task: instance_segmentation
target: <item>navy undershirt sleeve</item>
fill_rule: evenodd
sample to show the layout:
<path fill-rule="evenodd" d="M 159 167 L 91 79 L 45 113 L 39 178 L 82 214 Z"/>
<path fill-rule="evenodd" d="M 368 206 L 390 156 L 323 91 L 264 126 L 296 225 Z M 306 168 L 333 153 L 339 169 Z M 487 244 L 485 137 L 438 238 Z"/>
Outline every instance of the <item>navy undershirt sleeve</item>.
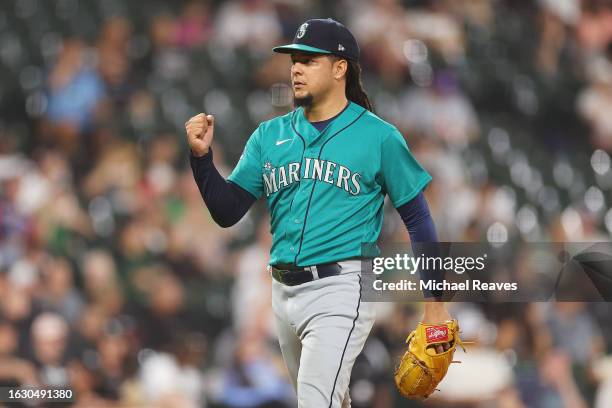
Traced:
<path fill-rule="evenodd" d="M 423 193 L 421 191 L 416 197 L 403 205 L 397 208 L 397 210 L 401 217 L 409 233 L 412 242 L 436 242 L 438 241 L 434 223 L 429 211 L 428 205 Z"/>
<path fill-rule="evenodd" d="M 409 233 L 415 256 L 421 255 L 416 253 L 415 243 L 437 243 L 438 239 L 434 223 L 430 213 L 428 205 L 423 193 L 421 191 L 414 199 L 399 207 L 397 209 Z M 443 280 L 443 271 L 434 270 L 427 270 L 420 268 L 420 275 L 422 280 L 429 280 L 434 279 L 437 281 Z M 419 247 L 419 251 L 426 257 L 434 257 L 439 256 L 439 250 L 435 245 Z M 434 298 L 438 299 L 442 297 L 442 291 L 424 291 L 425 298 Z"/>
<path fill-rule="evenodd" d="M 256 200 L 253 195 L 239 186 L 224 179 L 219 173 L 213 163 L 213 154 L 211 149 L 208 154 L 201 157 L 196 157 L 190 154 L 190 162 L 194 178 L 204 201 L 214 221 L 220 226 L 224 228 L 232 226 L 241 219 Z"/>

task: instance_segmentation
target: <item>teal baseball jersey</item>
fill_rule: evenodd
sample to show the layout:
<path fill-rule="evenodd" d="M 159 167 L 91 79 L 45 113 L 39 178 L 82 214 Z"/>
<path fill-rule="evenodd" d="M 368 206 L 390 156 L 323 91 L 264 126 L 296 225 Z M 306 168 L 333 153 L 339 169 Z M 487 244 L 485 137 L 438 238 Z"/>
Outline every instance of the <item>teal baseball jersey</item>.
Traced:
<path fill-rule="evenodd" d="M 239 161 L 228 179 L 258 198 L 265 197 L 271 218 L 272 241 L 270 264 L 294 264 L 298 266 L 307 266 L 353 258 L 362 256 L 362 244 L 376 242 L 382 228 L 384 199 L 387 194 L 396 208 L 414 198 L 430 181 L 431 177 L 414 158 L 400 132 L 393 126 L 357 104 L 350 102 L 345 110 L 320 133 L 306 118 L 302 107 L 287 114 L 262 123 L 252 134 Z"/>

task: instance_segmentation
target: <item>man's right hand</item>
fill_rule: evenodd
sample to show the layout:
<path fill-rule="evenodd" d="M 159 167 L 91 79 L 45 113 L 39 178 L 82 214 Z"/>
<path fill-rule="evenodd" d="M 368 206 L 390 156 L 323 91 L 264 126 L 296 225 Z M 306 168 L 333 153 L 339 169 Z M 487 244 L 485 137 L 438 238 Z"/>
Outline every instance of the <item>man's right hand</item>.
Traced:
<path fill-rule="evenodd" d="M 185 124 L 187 136 L 187 140 L 193 155 L 197 157 L 200 157 L 208 153 L 213 140 L 214 124 L 214 118 L 212 115 L 208 115 L 201 113 L 189 119 Z"/>

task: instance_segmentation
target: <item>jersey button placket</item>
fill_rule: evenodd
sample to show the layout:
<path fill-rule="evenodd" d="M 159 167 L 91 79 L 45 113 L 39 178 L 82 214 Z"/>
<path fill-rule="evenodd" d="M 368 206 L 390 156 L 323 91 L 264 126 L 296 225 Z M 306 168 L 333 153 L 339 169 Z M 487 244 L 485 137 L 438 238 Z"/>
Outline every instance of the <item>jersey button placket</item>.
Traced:
<path fill-rule="evenodd" d="M 291 249 L 292 254 L 296 252 L 305 227 L 305 220 L 307 208 L 305 208 L 309 200 L 314 187 L 312 183 L 316 181 L 311 179 L 301 182 L 296 193 L 296 201 L 302 204 L 302 206 L 295 206 L 291 212 L 293 228 L 292 228 L 298 241 Z M 316 159 L 320 153 L 320 148 L 317 146 L 310 146 L 304 150 L 304 158 L 309 158 L 312 160 Z M 303 158 L 302 166 L 305 166 L 305 161 Z M 298 210 L 300 207 L 302 211 Z M 294 204 L 298 204 L 295 201 Z"/>

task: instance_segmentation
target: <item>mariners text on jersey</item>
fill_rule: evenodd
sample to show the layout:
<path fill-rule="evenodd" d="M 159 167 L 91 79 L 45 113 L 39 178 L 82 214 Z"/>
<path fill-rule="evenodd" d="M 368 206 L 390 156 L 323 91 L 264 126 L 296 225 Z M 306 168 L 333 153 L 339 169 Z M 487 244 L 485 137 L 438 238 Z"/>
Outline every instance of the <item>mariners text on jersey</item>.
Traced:
<path fill-rule="evenodd" d="M 305 157 L 303 171 L 299 162 L 290 163 L 278 168 L 274 167 L 268 162 L 264 167 L 268 166 L 269 171 L 262 174 L 265 190 L 266 197 L 302 179 L 313 179 L 330 184 L 342 189 L 352 195 L 358 195 L 361 189 L 359 182 L 360 174 L 353 172 L 345 166 L 329 161 Z"/>
<path fill-rule="evenodd" d="M 360 257 L 363 243 L 376 242 L 382 227 L 384 199 L 387 195 L 396 208 L 414 198 L 432 179 L 415 159 L 401 133 L 392 125 L 352 101 L 321 133 L 306 118 L 302 107 L 287 114 L 262 123 L 253 133 L 246 144 L 244 152 L 229 179 L 258 198 L 265 197 L 271 218 L 272 243 L 270 264 L 289 263 L 305 266 Z"/>

